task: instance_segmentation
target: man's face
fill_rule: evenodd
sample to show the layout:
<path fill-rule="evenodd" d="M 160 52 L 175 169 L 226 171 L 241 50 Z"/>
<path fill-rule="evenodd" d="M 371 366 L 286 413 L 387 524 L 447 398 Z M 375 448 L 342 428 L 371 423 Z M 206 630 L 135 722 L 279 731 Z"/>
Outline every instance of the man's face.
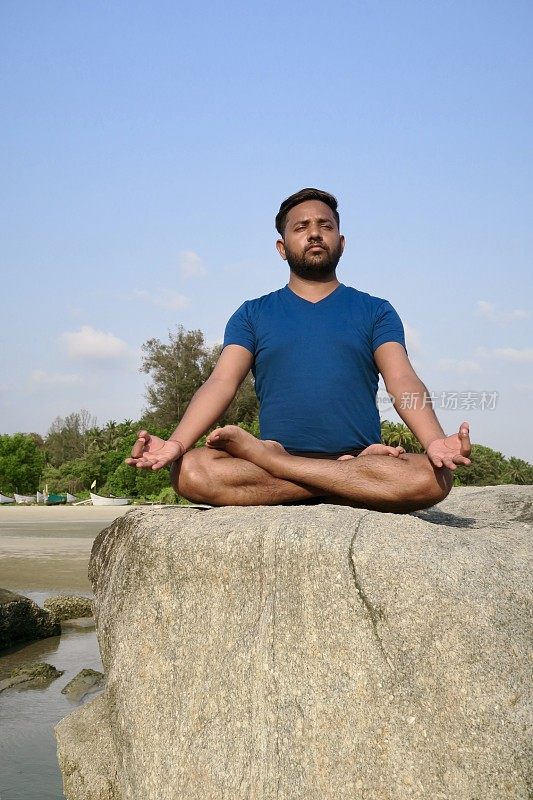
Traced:
<path fill-rule="evenodd" d="M 297 205 L 288 212 L 283 239 L 278 240 L 276 244 L 279 253 L 288 263 L 292 272 L 302 278 L 313 280 L 322 280 L 333 275 L 344 248 L 344 237 L 340 235 L 335 217 L 331 209 L 324 203 L 314 200 L 310 200 Z"/>

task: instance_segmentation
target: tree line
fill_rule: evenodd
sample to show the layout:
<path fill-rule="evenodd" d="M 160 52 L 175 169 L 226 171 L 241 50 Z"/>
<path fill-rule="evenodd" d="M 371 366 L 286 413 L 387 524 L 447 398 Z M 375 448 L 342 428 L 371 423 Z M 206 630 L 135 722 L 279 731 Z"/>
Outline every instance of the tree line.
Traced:
<path fill-rule="evenodd" d="M 220 353 L 220 345 L 209 346 L 200 330 L 189 331 L 180 326 L 169 334 L 168 343 L 154 338 L 143 344 L 141 370 L 151 378 L 146 390 L 147 408 L 141 420 L 108 421 L 104 426 L 98 426 L 95 418 L 85 409 L 54 419 L 44 437 L 35 433 L 7 435 L 0 435 L 0 493 L 33 494 L 38 488 L 59 493 L 67 491 L 80 497 L 87 497 L 91 485 L 95 479 L 98 493 L 159 502 L 175 502 L 176 497 L 169 485 L 168 471 L 135 470 L 123 463 L 136 439 L 138 430 L 145 427 L 162 438 L 168 438 L 183 415 L 194 393 L 210 374 Z M 533 484 L 533 465 L 519 458 L 508 458 L 486 446 L 474 444 L 471 467 L 459 467 L 454 475 L 454 485 Z M 259 435 L 258 408 L 252 378 L 249 374 L 219 424 L 238 424 L 255 435 Z M 381 425 L 382 441 L 392 446 L 403 446 L 408 452 L 423 453 L 422 445 L 404 424 L 385 421 Z M 204 436 L 197 445 L 205 444 Z"/>

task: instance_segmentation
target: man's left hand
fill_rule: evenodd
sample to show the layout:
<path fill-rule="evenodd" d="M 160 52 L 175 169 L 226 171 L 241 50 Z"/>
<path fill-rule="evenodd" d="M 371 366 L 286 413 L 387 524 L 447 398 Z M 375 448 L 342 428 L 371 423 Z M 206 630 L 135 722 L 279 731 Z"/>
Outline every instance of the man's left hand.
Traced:
<path fill-rule="evenodd" d="M 458 465 L 470 465 L 471 442 L 469 436 L 469 426 L 467 422 L 461 423 L 461 425 L 458 433 L 444 438 L 434 440 L 427 448 L 426 452 L 429 459 L 434 466 L 440 468 L 444 466 L 454 471 Z"/>

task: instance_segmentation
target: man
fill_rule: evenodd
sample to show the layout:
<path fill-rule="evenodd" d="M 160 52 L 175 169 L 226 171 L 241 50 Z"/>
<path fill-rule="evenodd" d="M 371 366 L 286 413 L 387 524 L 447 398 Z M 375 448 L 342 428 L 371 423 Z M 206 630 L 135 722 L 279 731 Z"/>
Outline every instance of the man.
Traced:
<path fill-rule="evenodd" d="M 158 469 L 172 463 L 171 478 L 177 492 L 191 501 L 216 505 L 266 505 L 308 501 L 313 498 L 377 510 L 402 513 L 431 506 L 447 497 L 457 465 L 470 463 L 469 426 L 463 422 L 457 434 L 446 437 L 426 397 L 426 388 L 415 373 L 406 354 L 402 322 L 389 303 L 340 284 L 335 271 L 344 248 L 344 238 L 340 233 L 336 198 L 318 189 L 305 189 L 285 199 L 276 218 L 278 252 L 290 266 L 290 282 L 281 290 L 243 304 L 228 322 L 222 353 L 212 374 L 193 397 L 179 425 L 167 442 L 142 430 L 127 462 L 134 467 Z M 219 427 L 208 436 L 206 448 L 190 448 L 224 413 L 251 368 L 254 372 L 260 407 L 261 441 L 236 426 Z M 387 390 L 395 399 L 395 409 L 424 447 L 426 454 L 406 454 L 403 448 L 380 445 L 379 415 L 375 404 L 379 372 L 383 377 Z M 412 398 L 413 402 L 401 403 L 402 397 Z"/>

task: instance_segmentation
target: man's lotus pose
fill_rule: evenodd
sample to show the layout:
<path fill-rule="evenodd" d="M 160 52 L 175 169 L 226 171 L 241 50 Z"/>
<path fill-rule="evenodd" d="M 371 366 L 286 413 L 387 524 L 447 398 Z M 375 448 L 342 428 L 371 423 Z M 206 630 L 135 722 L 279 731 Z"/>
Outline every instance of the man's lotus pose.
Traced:
<path fill-rule="evenodd" d="M 318 189 L 304 189 L 284 201 L 276 218 L 278 252 L 291 268 L 288 286 L 242 305 L 227 323 L 223 351 L 210 377 L 194 395 L 179 425 L 167 442 L 142 430 L 127 463 L 138 468 L 159 469 L 172 463 L 171 478 L 177 492 L 191 501 L 215 505 L 265 505 L 305 502 L 312 498 L 376 510 L 402 513 L 431 506 L 447 497 L 456 465 L 470 464 L 469 426 L 464 422 L 457 433 L 446 437 L 430 405 L 423 402 L 427 391 L 410 364 L 405 347 L 403 325 L 390 303 L 339 283 L 335 271 L 346 242 L 340 232 L 336 198 Z M 251 368 L 260 405 L 260 441 L 236 426 L 218 428 L 208 436 L 206 448 L 190 448 L 222 416 Z M 406 454 L 403 448 L 380 445 L 380 425 L 376 399 L 379 372 L 395 401 L 395 409 L 423 446 L 427 454 Z M 414 399 L 412 403 L 401 403 L 402 396 Z"/>

